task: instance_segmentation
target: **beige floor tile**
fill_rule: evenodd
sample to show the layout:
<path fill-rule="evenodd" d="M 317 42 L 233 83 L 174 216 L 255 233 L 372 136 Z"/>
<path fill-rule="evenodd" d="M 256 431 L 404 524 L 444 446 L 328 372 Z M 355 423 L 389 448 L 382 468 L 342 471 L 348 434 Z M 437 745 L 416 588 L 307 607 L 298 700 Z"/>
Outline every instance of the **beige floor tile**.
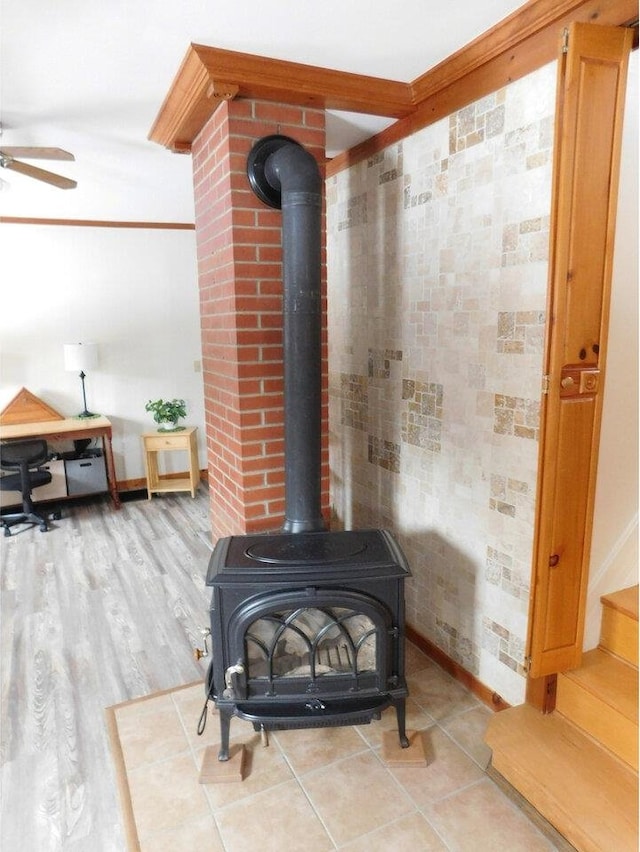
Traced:
<path fill-rule="evenodd" d="M 191 753 L 176 756 L 153 764 L 147 764 L 128 773 L 129 784 L 139 837 L 144 840 L 152 833 L 175 828 L 180 825 L 211 814 L 211 810 L 208 804 L 202 785 L 198 784 L 193 757 Z"/>
<path fill-rule="evenodd" d="M 295 774 L 300 775 L 366 750 L 369 747 L 354 727 L 335 727 L 331 728 L 307 729 L 282 731 L 270 735 L 279 745 L 282 751 L 292 767 Z"/>
<path fill-rule="evenodd" d="M 132 704 L 116 711 L 119 735 L 125 763 L 129 769 L 134 769 L 144 764 L 158 761 L 189 750 L 189 744 L 179 716 L 169 696 L 162 696 L 161 698 Z"/>
<path fill-rule="evenodd" d="M 195 728 L 205 701 L 205 692 L 204 683 L 199 683 L 178 691 L 172 694 L 172 699 L 182 718 L 188 728 Z M 216 713 L 213 703 L 209 703 L 209 713 L 213 712 Z"/>
<path fill-rule="evenodd" d="M 292 780 L 293 774 L 277 743 L 273 741 L 266 749 L 261 743 L 260 736 L 254 732 L 251 726 L 244 726 L 236 739 L 232 738 L 232 742 L 243 742 L 246 748 L 245 761 L 245 776 L 242 781 L 210 784 L 203 785 L 212 808 L 216 810 L 232 803 L 246 799 L 258 793 Z M 195 755 L 200 768 L 203 753 L 199 750 Z"/>
<path fill-rule="evenodd" d="M 117 706 L 115 709 L 119 723 L 127 719 L 131 716 L 139 717 L 144 714 L 156 712 L 160 709 L 170 707 L 173 702 L 171 692 L 164 692 L 159 694 L 132 700 Z"/>
<path fill-rule="evenodd" d="M 409 642 L 405 643 L 405 675 L 407 676 L 418 673 L 418 672 L 436 665 L 433 661 L 419 650 L 416 646 Z"/>
<path fill-rule="evenodd" d="M 150 834 L 140 845 L 141 852 L 195 852 L 225 852 L 214 817 L 211 815 L 184 823 L 176 828 Z"/>
<path fill-rule="evenodd" d="M 363 725 L 358 728 L 361 734 L 370 745 L 375 748 L 381 747 L 383 735 L 388 730 L 398 730 L 396 710 L 391 706 L 383 712 L 380 720 L 372 722 L 368 725 Z M 425 729 L 431 726 L 435 720 L 410 698 L 406 701 L 406 729 L 416 731 Z"/>
<path fill-rule="evenodd" d="M 392 768 L 392 773 L 416 804 L 421 807 L 450 795 L 458 790 L 483 778 L 484 774 L 474 761 L 459 748 L 437 725 L 422 733 L 427 761 L 427 767 Z"/>
<path fill-rule="evenodd" d="M 207 713 L 205 729 L 202 735 L 198 735 L 198 725 L 205 702 L 204 684 L 176 693 L 174 700 L 191 747 L 195 750 L 204 748 L 220 741 L 220 732 L 219 715 L 212 701 L 207 702 Z M 231 726 L 232 734 L 239 728 L 252 728 L 248 723 L 233 719 Z"/>
<path fill-rule="evenodd" d="M 480 704 L 471 693 L 440 668 L 434 665 L 433 666 L 407 678 L 410 696 L 417 703 L 436 720 L 441 721 L 451 716 Z"/>
<path fill-rule="evenodd" d="M 424 816 L 419 813 L 413 813 L 340 847 L 344 852 L 390 852 L 395 849 L 399 852 L 446 852 L 447 848 Z"/>
<path fill-rule="evenodd" d="M 498 789 L 490 780 L 485 779 L 424 809 L 426 816 L 436 828 L 450 848 L 464 852 L 494 852 L 501 849 L 510 852 L 548 852 L 555 848 L 535 827 Z"/>
<path fill-rule="evenodd" d="M 217 812 L 216 817 L 226 852 L 248 852 L 253 849 L 262 852 L 280 852 L 284 850 L 304 850 L 308 852 L 322 852 L 335 848 L 297 781 L 292 780 L 233 804 Z"/>
<path fill-rule="evenodd" d="M 333 764 L 329 767 L 308 773 L 299 781 L 336 843 L 343 844 L 413 811 L 414 807 L 408 797 L 396 783 L 390 774 L 371 751 Z"/>
<path fill-rule="evenodd" d="M 486 769 L 491 758 L 491 750 L 484 741 L 484 737 L 489 720 L 494 713 L 486 707 L 480 705 L 475 708 L 464 712 L 446 721 L 442 726 L 455 741 L 459 745 L 476 761 L 481 768 Z"/>

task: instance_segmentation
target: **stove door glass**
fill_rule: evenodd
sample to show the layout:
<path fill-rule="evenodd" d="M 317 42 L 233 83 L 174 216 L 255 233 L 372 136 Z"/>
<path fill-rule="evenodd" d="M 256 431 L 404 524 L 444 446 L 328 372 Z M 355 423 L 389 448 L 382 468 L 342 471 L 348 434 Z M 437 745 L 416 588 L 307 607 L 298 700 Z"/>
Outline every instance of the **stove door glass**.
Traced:
<path fill-rule="evenodd" d="M 298 677 L 315 679 L 347 674 L 357 677 L 376 670 L 377 650 L 377 636 L 376 627 L 369 617 L 362 613 L 348 608 L 323 606 L 285 609 L 268 613 L 250 624 L 245 634 L 245 658 L 248 663 L 248 678 L 253 679 L 265 679 L 272 681 L 277 678 Z"/>

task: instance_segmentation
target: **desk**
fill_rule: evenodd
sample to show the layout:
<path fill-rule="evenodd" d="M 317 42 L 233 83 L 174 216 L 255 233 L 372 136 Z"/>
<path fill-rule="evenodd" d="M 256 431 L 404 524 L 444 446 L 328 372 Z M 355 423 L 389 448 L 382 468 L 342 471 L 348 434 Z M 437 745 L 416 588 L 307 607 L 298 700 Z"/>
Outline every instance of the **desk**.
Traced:
<path fill-rule="evenodd" d="M 112 444 L 112 429 L 111 422 L 104 416 L 89 418 L 82 418 L 76 417 L 28 423 L 16 423 L 0 425 L 0 440 L 23 439 L 34 437 L 43 438 L 48 441 L 63 440 L 74 440 L 99 437 L 102 441 L 106 465 L 109 492 L 113 502 L 114 508 L 119 509 L 121 504 L 117 489 Z"/>
<path fill-rule="evenodd" d="M 195 497 L 200 477 L 196 441 L 197 427 L 188 427 L 174 432 L 164 431 L 156 431 L 143 433 L 142 438 L 147 479 L 148 499 L 152 499 L 152 494 L 157 493 L 181 491 L 191 491 L 191 497 Z M 187 451 L 189 468 L 187 477 L 173 478 L 169 476 L 161 476 L 158 467 L 158 452 L 178 450 Z"/>

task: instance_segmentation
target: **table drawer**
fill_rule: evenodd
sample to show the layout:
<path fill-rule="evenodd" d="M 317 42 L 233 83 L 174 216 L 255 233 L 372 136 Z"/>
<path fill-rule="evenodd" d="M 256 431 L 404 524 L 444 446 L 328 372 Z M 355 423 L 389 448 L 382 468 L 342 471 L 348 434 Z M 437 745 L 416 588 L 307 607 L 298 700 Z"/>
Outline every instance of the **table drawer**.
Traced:
<path fill-rule="evenodd" d="M 167 435 L 165 436 L 147 436 L 143 439 L 146 450 L 181 449 L 189 449 L 189 435 Z"/>

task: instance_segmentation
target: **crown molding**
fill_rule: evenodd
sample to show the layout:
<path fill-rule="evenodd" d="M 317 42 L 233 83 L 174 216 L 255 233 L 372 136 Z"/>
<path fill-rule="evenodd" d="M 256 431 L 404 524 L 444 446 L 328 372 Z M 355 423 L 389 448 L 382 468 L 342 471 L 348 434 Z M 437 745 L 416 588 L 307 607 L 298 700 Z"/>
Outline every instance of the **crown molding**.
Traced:
<path fill-rule="evenodd" d="M 512 14 L 445 60 L 410 83 L 366 76 L 195 44 L 190 45 L 149 134 L 149 139 L 177 152 L 190 152 L 192 143 L 206 122 L 223 101 L 235 98 L 255 98 L 284 104 L 350 111 L 399 119 L 379 135 L 331 161 L 328 174 L 334 173 L 391 141 L 402 138 L 468 103 L 538 68 L 556 58 L 561 30 L 573 21 L 590 22 L 620 26 L 638 22 L 638 0 L 530 0 Z"/>
<path fill-rule="evenodd" d="M 258 99 L 306 107 L 342 110 L 399 118 L 409 115 L 414 107 L 409 84 L 221 49 L 195 44 L 191 44 L 149 134 L 150 139 L 175 151 L 188 151 L 194 139 L 221 102 L 235 97 Z"/>

